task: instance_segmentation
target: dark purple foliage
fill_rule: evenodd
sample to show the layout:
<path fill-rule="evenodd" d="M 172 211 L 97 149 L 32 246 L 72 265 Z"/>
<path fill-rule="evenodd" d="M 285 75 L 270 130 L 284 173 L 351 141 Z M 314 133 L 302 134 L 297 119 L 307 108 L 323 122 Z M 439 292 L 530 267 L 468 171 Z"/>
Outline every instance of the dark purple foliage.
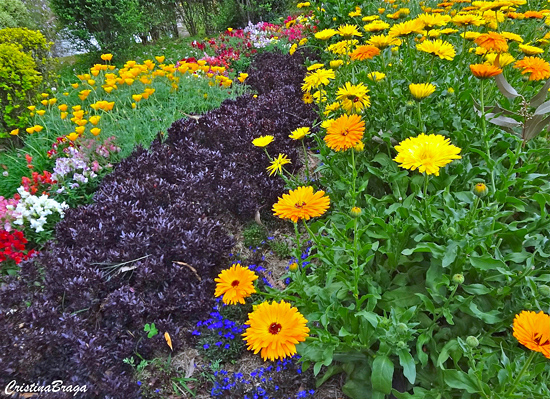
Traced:
<path fill-rule="evenodd" d="M 250 72 L 251 83 L 261 94 L 256 98 L 244 96 L 232 101 L 225 101 L 219 109 L 209 112 L 198 121 L 181 119 L 170 126 L 168 139 L 164 144 L 157 140 L 149 150 L 138 149 L 102 181 L 92 204 L 69 210 L 56 228 L 56 239 L 35 259 L 22 263 L 20 277 L 8 279 L 0 290 L 0 387 L 15 379 L 20 383 L 50 382 L 59 378 L 67 384 L 87 385 L 88 391 L 82 398 L 140 398 L 139 387 L 132 378 L 132 368 L 121 361 L 137 352 L 146 359 L 169 350 L 162 336 L 168 330 L 176 351 L 181 344 L 181 328 L 208 311 L 212 307 L 215 275 L 225 263 L 234 241 L 219 221 L 230 215 L 245 220 L 252 218 L 256 210 L 272 204 L 282 192 L 281 179 L 268 177 L 265 169 L 269 164 L 263 150 L 252 146 L 252 138 L 268 134 L 276 137 L 268 149 L 272 157 L 284 152 L 291 158 L 293 167 L 298 167 L 297 147 L 288 136 L 297 127 L 311 125 L 315 115 L 303 102 L 299 85 L 305 72 L 297 57 L 265 53 L 257 59 Z M 160 333 L 151 339 L 146 338 L 142 326 L 154 322 Z M 61 393 L 36 396 L 42 398 L 64 398 Z"/>

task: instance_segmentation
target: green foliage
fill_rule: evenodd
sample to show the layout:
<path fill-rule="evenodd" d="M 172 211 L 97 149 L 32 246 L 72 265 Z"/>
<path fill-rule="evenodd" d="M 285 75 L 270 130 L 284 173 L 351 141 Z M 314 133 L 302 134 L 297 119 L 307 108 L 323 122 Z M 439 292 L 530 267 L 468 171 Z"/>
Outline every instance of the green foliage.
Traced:
<path fill-rule="evenodd" d="M 158 334 L 158 330 L 155 325 L 155 323 L 150 323 L 152 324 L 147 323 L 144 327 L 144 331 L 148 333 L 147 337 L 150 339 L 151 338 Z"/>
<path fill-rule="evenodd" d="M 260 246 L 267 237 L 267 233 L 266 228 L 262 226 L 255 223 L 250 223 L 249 226 L 244 229 L 242 233 L 244 241 L 244 245 L 247 247 L 251 247 L 255 248 Z"/>
<path fill-rule="evenodd" d="M 270 248 L 278 257 L 282 259 L 286 259 L 290 257 L 292 253 L 290 248 L 287 242 L 280 240 L 273 239 L 275 240 L 269 240 L 269 246 Z"/>
<path fill-rule="evenodd" d="M 0 42 L 0 125 L 2 130 L 6 130 L 10 127 L 24 126 L 26 120 L 24 116 L 25 107 L 36 93 L 39 86 L 42 81 L 42 78 L 36 68 L 36 62 L 30 54 L 21 51 L 21 46 L 16 44 Z"/>
<path fill-rule="evenodd" d="M 30 25 L 30 14 L 24 4 L 19 0 L 0 0 L 0 29 L 8 28 L 25 27 Z"/>
<path fill-rule="evenodd" d="M 293 2 L 274 0 L 248 0 L 244 1 L 234 0 L 224 0 L 219 3 L 218 8 L 214 23 L 216 28 L 221 31 L 225 30 L 229 27 L 239 28 L 243 28 L 247 25 L 249 21 L 255 23 L 262 21 L 270 21 L 284 14 L 291 6 Z"/>

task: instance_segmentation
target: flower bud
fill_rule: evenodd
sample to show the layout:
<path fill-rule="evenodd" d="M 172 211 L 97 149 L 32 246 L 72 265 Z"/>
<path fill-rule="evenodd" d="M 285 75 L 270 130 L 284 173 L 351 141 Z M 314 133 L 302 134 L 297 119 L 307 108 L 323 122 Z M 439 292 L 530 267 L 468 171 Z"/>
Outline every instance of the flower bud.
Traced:
<path fill-rule="evenodd" d="M 474 195 L 481 198 L 485 197 L 488 193 L 488 189 L 486 185 L 483 183 L 478 183 L 474 186 L 473 191 Z"/>
<path fill-rule="evenodd" d="M 474 336 L 469 336 L 466 338 L 466 342 L 469 347 L 474 348 L 478 347 L 479 346 L 479 342 L 477 338 Z"/>
<path fill-rule="evenodd" d="M 546 297 L 550 297 L 550 287 L 547 285 L 542 285 L 538 287 L 538 291 L 541 295 L 542 296 Z"/>
<path fill-rule="evenodd" d="M 297 268 L 299 267 L 297 263 L 296 262 L 292 262 L 289 266 L 289 270 L 293 272 L 299 269 Z"/>
<path fill-rule="evenodd" d="M 452 280 L 454 284 L 459 285 L 464 283 L 464 276 L 461 274 L 455 274 L 454 276 L 453 274 Z"/>
<path fill-rule="evenodd" d="M 355 218 L 360 217 L 362 213 L 362 209 L 359 207 L 353 207 L 350 212 L 351 216 Z"/>
<path fill-rule="evenodd" d="M 397 348 L 400 349 L 406 349 L 408 348 L 407 344 L 403 341 L 399 341 L 397 344 Z"/>
<path fill-rule="evenodd" d="M 408 331 L 408 327 L 407 324 L 403 323 L 398 323 L 396 327 L 398 333 L 402 334 Z"/>

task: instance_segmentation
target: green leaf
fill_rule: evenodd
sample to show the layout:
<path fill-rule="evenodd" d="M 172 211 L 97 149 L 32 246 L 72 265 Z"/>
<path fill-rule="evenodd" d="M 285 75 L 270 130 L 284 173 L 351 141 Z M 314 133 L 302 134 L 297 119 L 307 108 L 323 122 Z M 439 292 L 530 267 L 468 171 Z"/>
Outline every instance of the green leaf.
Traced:
<path fill-rule="evenodd" d="M 413 358 L 409 352 L 405 349 L 401 349 L 398 353 L 400 364 L 403 368 L 403 373 L 410 383 L 413 384 L 415 383 L 416 375 L 416 366 Z"/>
<path fill-rule="evenodd" d="M 458 249 L 458 243 L 454 241 L 452 241 L 447 245 L 447 249 L 444 256 L 443 255 L 442 264 L 443 267 L 447 267 L 451 264 L 453 263 L 456 258 Z"/>
<path fill-rule="evenodd" d="M 507 269 L 507 265 L 502 261 L 494 259 L 489 255 L 487 254 L 482 256 L 472 255 L 470 257 L 470 262 L 472 266 L 478 269 L 487 271 L 490 270 L 494 270 L 498 268 L 502 268 Z"/>
<path fill-rule="evenodd" d="M 445 382 L 449 387 L 457 389 L 465 390 L 469 393 L 476 393 L 480 391 L 477 385 L 477 382 L 474 377 L 467 374 L 459 370 L 444 370 L 444 378 Z"/>
<path fill-rule="evenodd" d="M 481 284 L 472 284 L 470 285 L 463 285 L 462 287 L 464 291 L 470 294 L 475 295 L 484 295 L 492 291 L 492 289 L 485 286 Z"/>
<path fill-rule="evenodd" d="M 391 393 L 394 368 L 393 362 L 386 356 L 377 356 L 374 361 L 372 367 L 371 381 L 373 389 L 380 392 L 387 394 Z"/>
<path fill-rule="evenodd" d="M 442 348 L 437 360 L 436 366 L 441 368 L 444 369 L 443 365 L 451 355 L 450 353 L 455 350 L 459 349 L 459 345 L 457 341 L 454 339 L 444 344 L 446 345 Z"/>

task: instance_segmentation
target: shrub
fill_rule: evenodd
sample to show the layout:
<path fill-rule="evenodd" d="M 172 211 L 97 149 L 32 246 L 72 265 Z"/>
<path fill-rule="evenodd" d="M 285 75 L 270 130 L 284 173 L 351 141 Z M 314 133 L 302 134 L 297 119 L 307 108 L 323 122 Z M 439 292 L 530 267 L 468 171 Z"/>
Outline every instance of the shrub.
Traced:
<path fill-rule="evenodd" d="M 0 0 L 0 29 L 7 28 L 12 28 L 26 26 L 30 25 L 30 16 L 29 12 L 23 3 L 19 0 Z"/>

